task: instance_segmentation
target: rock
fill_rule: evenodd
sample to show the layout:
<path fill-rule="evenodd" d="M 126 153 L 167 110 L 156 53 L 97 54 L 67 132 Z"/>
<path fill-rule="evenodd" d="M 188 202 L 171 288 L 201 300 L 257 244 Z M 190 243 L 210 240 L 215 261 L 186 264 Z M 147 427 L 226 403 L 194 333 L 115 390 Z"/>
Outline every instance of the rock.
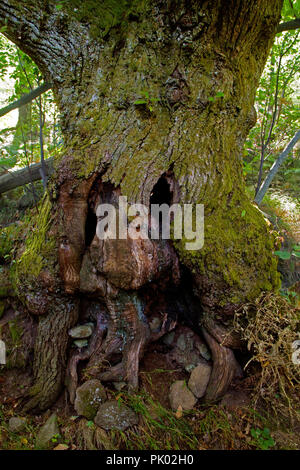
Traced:
<path fill-rule="evenodd" d="M 196 404 L 197 400 L 193 394 L 189 389 L 186 384 L 184 380 L 180 380 L 173 383 L 170 388 L 169 398 L 171 407 L 174 411 L 177 411 L 178 407 L 181 406 L 183 410 L 191 410 Z"/>
<path fill-rule="evenodd" d="M 39 432 L 36 439 L 36 447 L 40 449 L 46 449 L 50 447 L 51 443 L 51 439 L 55 436 L 59 435 L 59 428 L 57 422 L 57 417 L 55 413 L 50 416 L 50 417 L 42 427 Z"/>
<path fill-rule="evenodd" d="M 100 406 L 94 421 L 96 425 L 106 430 L 116 429 L 122 431 L 126 430 L 129 427 L 138 424 L 138 417 L 136 413 L 132 410 L 124 405 L 120 404 L 115 400 L 111 401 L 108 401 Z"/>
<path fill-rule="evenodd" d="M 243 408 L 249 406 L 251 403 L 251 399 L 249 395 L 242 391 L 238 391 L 230 390 L 224 396 L 221 401 L 221 405 L 225 406 L 229 409 L 233 410 L 237 408 Z"/>
<path fill-rule="evenodd" d="M 11 417 L 9 421 L 9 431 L 12 432 L 19 432 L 22 430 L 23 430 L 26 425 L 26 420 L 25 418 L 17 417 Z"/>
<path fill-rule="evenodd" d="M 184 351 L 187 349 L 192 349 L 193 345 L 192 340 L 192 335 L 186 334 L 180 334 L 180 335 L 177 340 L 177 346 L 180 350 Z"/>
<path fill-rule="evenodd" d="M 202 339 L 188 327 L 179 325 L 175 331 L 165 336 L 163 340 L 164 343 L 172 349 L 167 353 L 171 364 L 175 367 L 180 367 L 190 373 L 195 367 L 205 359 L 210 359 L 210 353 L 206 345 Z"/>
<path fill-rule="evenodd" d="M 94 379 L 86 382 L 76 389 L 76 396 L 74 406 L 77 413 L 91 420 L 95 417 L 100 405 L 106 400 L 107 396 L 105 390 L 103 386 L 99 380 Z"/>
<path fill-rule="evenodd" d="M 207 363 L 203 361 L 203 362 L 199 364 L 196 368 L 194 368 L 192 372 L 188 383 L 188 387 L 197 398 L 200 398 L 204 396 L 208 385 L 212 369 L 212 367 Z"/>
<path fill-rule="evenodd" d="M 166 334 L 163 339 L 163 343 L 169 346 L 173 343 L 175 335 L 175 332 L 171 332 L 167 334 Z"/>
<path fill-rule="evenodd" d="M 209 350 L 205 344 L 204 343 L 200 343 L 202 344 L 197 345 L 197 349 L 198 349 L 200 353 L 203 358 L 209 361 L 211 358 L 211 354 Z"/>
<path fill-rule="evenodd" d="M 79 348 L 82 348 L 88 346 L 88 341 L 84 339 L 80 339 L 82 340 L 76 340 L 74 341 L 74 345 Z"/>
<path fill-rule="evenodd" d="M 69 330 L 69 335 L 73 338 L 80 339 L 87 338 L 91 336 L 93 332 L 93 327 L 91 323 L 86 323 L 88 324 L 80 325 L 79 325 Z"/>
<path fill-rule="evenodd" d="M 161 327 L 162 323 L 162 320 L 160 318 L 156 317 L 154 317 L 149 323 L 150 330 L 154 332 L 155 331 L 159 331 Z"/>
<path fill-rule="evenodd" d="M 125 386 L 126 388 L 127 383 L 122 381 L 120 382 L 113 382 L 113 384 L 115 388 L 117 391 L 121 391 Z"/>
<path fill-rule="evenodd" d="M 60 444 L 58 445 L 52 450 L 57 451 L 61 451 L 68 450 L 68 445 L 64 444 Z"/>

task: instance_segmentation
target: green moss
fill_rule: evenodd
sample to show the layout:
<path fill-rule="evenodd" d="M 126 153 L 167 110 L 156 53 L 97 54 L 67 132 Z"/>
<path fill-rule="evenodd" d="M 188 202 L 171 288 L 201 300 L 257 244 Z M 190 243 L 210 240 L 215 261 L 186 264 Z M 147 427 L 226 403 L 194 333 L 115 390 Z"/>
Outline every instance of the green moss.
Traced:
<path fill-rule="evenodd" d="M 83 2 L 79 0 L 60 0 L 59 5 L 70 15 L 80 22 L 89 24 L 91 37 L 96 39 L 105 37 L 111 29 L 117 26 L 120 30 L 124 29 L 131 18 L 137 18 L 140 12 L 145 10 L 147 2 L 143 0 L 103 0 L 100 2 L 97 0 L 88 0 Z"/>
<path fill-rule="evenodd" d="M 25 283 L 30 286 L 34 283 L 36 283 L 37 278 L 43 268 L 47 266 L 49 268 L 54 257 L 56 257 L 56 241 L 54 237 L 49 237 L 48 233 L 51 222 L 51 203 L 48 196 L 46 196 L 40 205 L 39 212 L 33 224 L 32 229 L 29 233 L 25 243 L 25 250 L 16 264 L 15 275 L 16 285 L 18 288 Z"/>
<path fill-rule="evenodd" d="M 17 346 L 20 340 L 23 333 L 22 329 L 16 320 L 9 322 L 9 329 L 12 342 L 13 347 L 14 346 Z"/>
<path fill-rule="evenodd" d="M 13 255 L 12 253 L 22 229 L 21 224 L 15 223 L 4 228 L 0 229 L 0 257 L 5 262 L 11 261 Z"/>
<path fill-rule="evenodd" d="M 70 125 L 70 133 L 66 132 L 66 170 L 74 175 L 74 184 L 96 172 L 102 175 L 103 180 L 119 186 L 130 202 L 148 203 L 152 189 L 160 176 L 171 168 L 180 187 L 180 199 L 182 203 L 201 203 L 205 205 L 205 244 L 203 249 L 195 253 L 184 250 L 185 240 L 175 242 L 181 261 L 197 274 L 201 274 L 218 286 L 221 303 L 236 302 L 255 297 L 260 291 L 279 287 L 272 241 L 262 217 L 245 196 L 240 155 L 243 143 L 250 126 L 256 85 L 265 57 L 256 57 L 246 45 L 243 54 L 231 54 L 221 41 L 206 34 L 205 29 L 196 31 L 188 55 L 184 45 L 191 31 L 183 29 L 178 37 L 165 20 L 163 8 L 161 18 L 146 8 L 150 1 L 138 10 L 135 2 L 117 2 L 106 0 L 97 6 L 94 1 L 82 2 L 68 2 L 70 7 L 77 7 L 76 17 L 94 26 L 99 38 L 106 34 L 105 41 L 101 41 L 99 57 L 82 77 L 81 85 L 74 88 L 71 75 L 67 80 L 61 98 L 61 112 L 66 114 L 66 130 Z M 150 114 L 133 105 L 146 89 L 149 96 L 161 99 Z M 176 24 L 176 13 L 167 19 Z M 209 100 L 221 92 L 220 99 Z M 101 15 L 101 8 L 107 9 L 107 14 Z M 136 8 L 136 18 L 130 18 Z M 177 96 L 179 87 L 183 97 Z M 201 40 L 196 39 L 201 31 Z"/>
<path fill-rule="evenodd" d="M 214 285 L 222 292 L 220 304 L 239 303 L 256 298 L 261 291 L 267 291 L 279 289 L 280 284 L 276 258 L 273 254 L 274 244 L 274 238 L 269 232 L 268 227 L 261 214 L 244 195 L 235 194 L 229 205 L 222 205 L 212 208 L 207 207 L 207 212 L 205 218 L 205 236 L 204 247 L 198 251 L 187 251 L 184 246 L 187 240 L 175 241 L 175 246 L 182 262 L 196 274 L 200 274 L 211 280 Z"/>

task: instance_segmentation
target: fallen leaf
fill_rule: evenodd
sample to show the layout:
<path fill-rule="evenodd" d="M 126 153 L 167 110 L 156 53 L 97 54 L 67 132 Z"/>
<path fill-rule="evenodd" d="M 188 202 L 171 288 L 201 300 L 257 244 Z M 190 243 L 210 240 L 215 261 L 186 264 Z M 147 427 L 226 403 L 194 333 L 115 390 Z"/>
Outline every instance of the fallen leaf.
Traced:
<path fill-rule="evenodd" d="M 60 444 L 56 446 L 53 450 L 68 450 L 68 445 L 64 444 Z"/>
<path fill-rule="evenodd" d="M 179 405 L 177 410 L 175 414 L 175 416 L 178 420 L 179 419 L 182 417 L 183 413 L 183 409 L 181 405 Z"/>

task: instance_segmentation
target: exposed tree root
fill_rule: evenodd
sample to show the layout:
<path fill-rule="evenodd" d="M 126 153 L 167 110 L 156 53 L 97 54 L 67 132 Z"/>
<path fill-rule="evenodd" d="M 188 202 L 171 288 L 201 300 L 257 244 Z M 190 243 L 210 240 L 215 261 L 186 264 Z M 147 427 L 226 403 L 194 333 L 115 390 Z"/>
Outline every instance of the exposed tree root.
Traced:
<path fill-rule="evenodd" d="M 35 383 L 30 392 L 31 398 L 24 407 L 24 411 L 35 410 L 45 410 L 54 403 L 61 391 L 64 382 L 67 360 L 67 349 L 69 341 L 68 331 L 76 322 L 78 318 L 78 302 L 72 302 L 65 299 L 58 298 L 51 303 L 48 315 L 40 317 L 39 322 L 37 336 L 34 352 L 34 364 L 33 364 Z"/>
<path fill-rule="evenodd" d="M 242 375 L 241 369 L 235 358 L 232 350 L 219 344 L 203 327 L 202 329 L 203 334 L 212 354 L 213 364 L 213 368 L 205 395 L 205 400 L 208 402 L 215 402 L 225 394 L 234 377 Z"/>

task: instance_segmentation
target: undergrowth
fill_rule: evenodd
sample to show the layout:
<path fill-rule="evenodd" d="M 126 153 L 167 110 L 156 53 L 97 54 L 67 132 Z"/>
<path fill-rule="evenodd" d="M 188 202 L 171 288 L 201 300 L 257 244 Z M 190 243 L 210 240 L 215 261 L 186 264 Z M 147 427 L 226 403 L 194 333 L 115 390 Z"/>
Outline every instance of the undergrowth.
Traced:
<path fill-rule="evenodd" d="M 295 349 L 300 339 L 300 309 L 291 305 L 287 300 L 279 295 L 269 293 L 261 295 L 255 302 L 243 306 L 237 313 L 235 317 L 235 327 L 247 344 L 248 349 L 252 352 L 251 362 L 259 363 L 261 367 L 261 372 L 254 391 L 254 402 L 264 401 L 271 408 L 276 416 L 281 415 L 289 416 L 293 420 L 299 420 L 300 405 L 299 401 L 300 393 L 300 368 L 295 355 Z"/>

